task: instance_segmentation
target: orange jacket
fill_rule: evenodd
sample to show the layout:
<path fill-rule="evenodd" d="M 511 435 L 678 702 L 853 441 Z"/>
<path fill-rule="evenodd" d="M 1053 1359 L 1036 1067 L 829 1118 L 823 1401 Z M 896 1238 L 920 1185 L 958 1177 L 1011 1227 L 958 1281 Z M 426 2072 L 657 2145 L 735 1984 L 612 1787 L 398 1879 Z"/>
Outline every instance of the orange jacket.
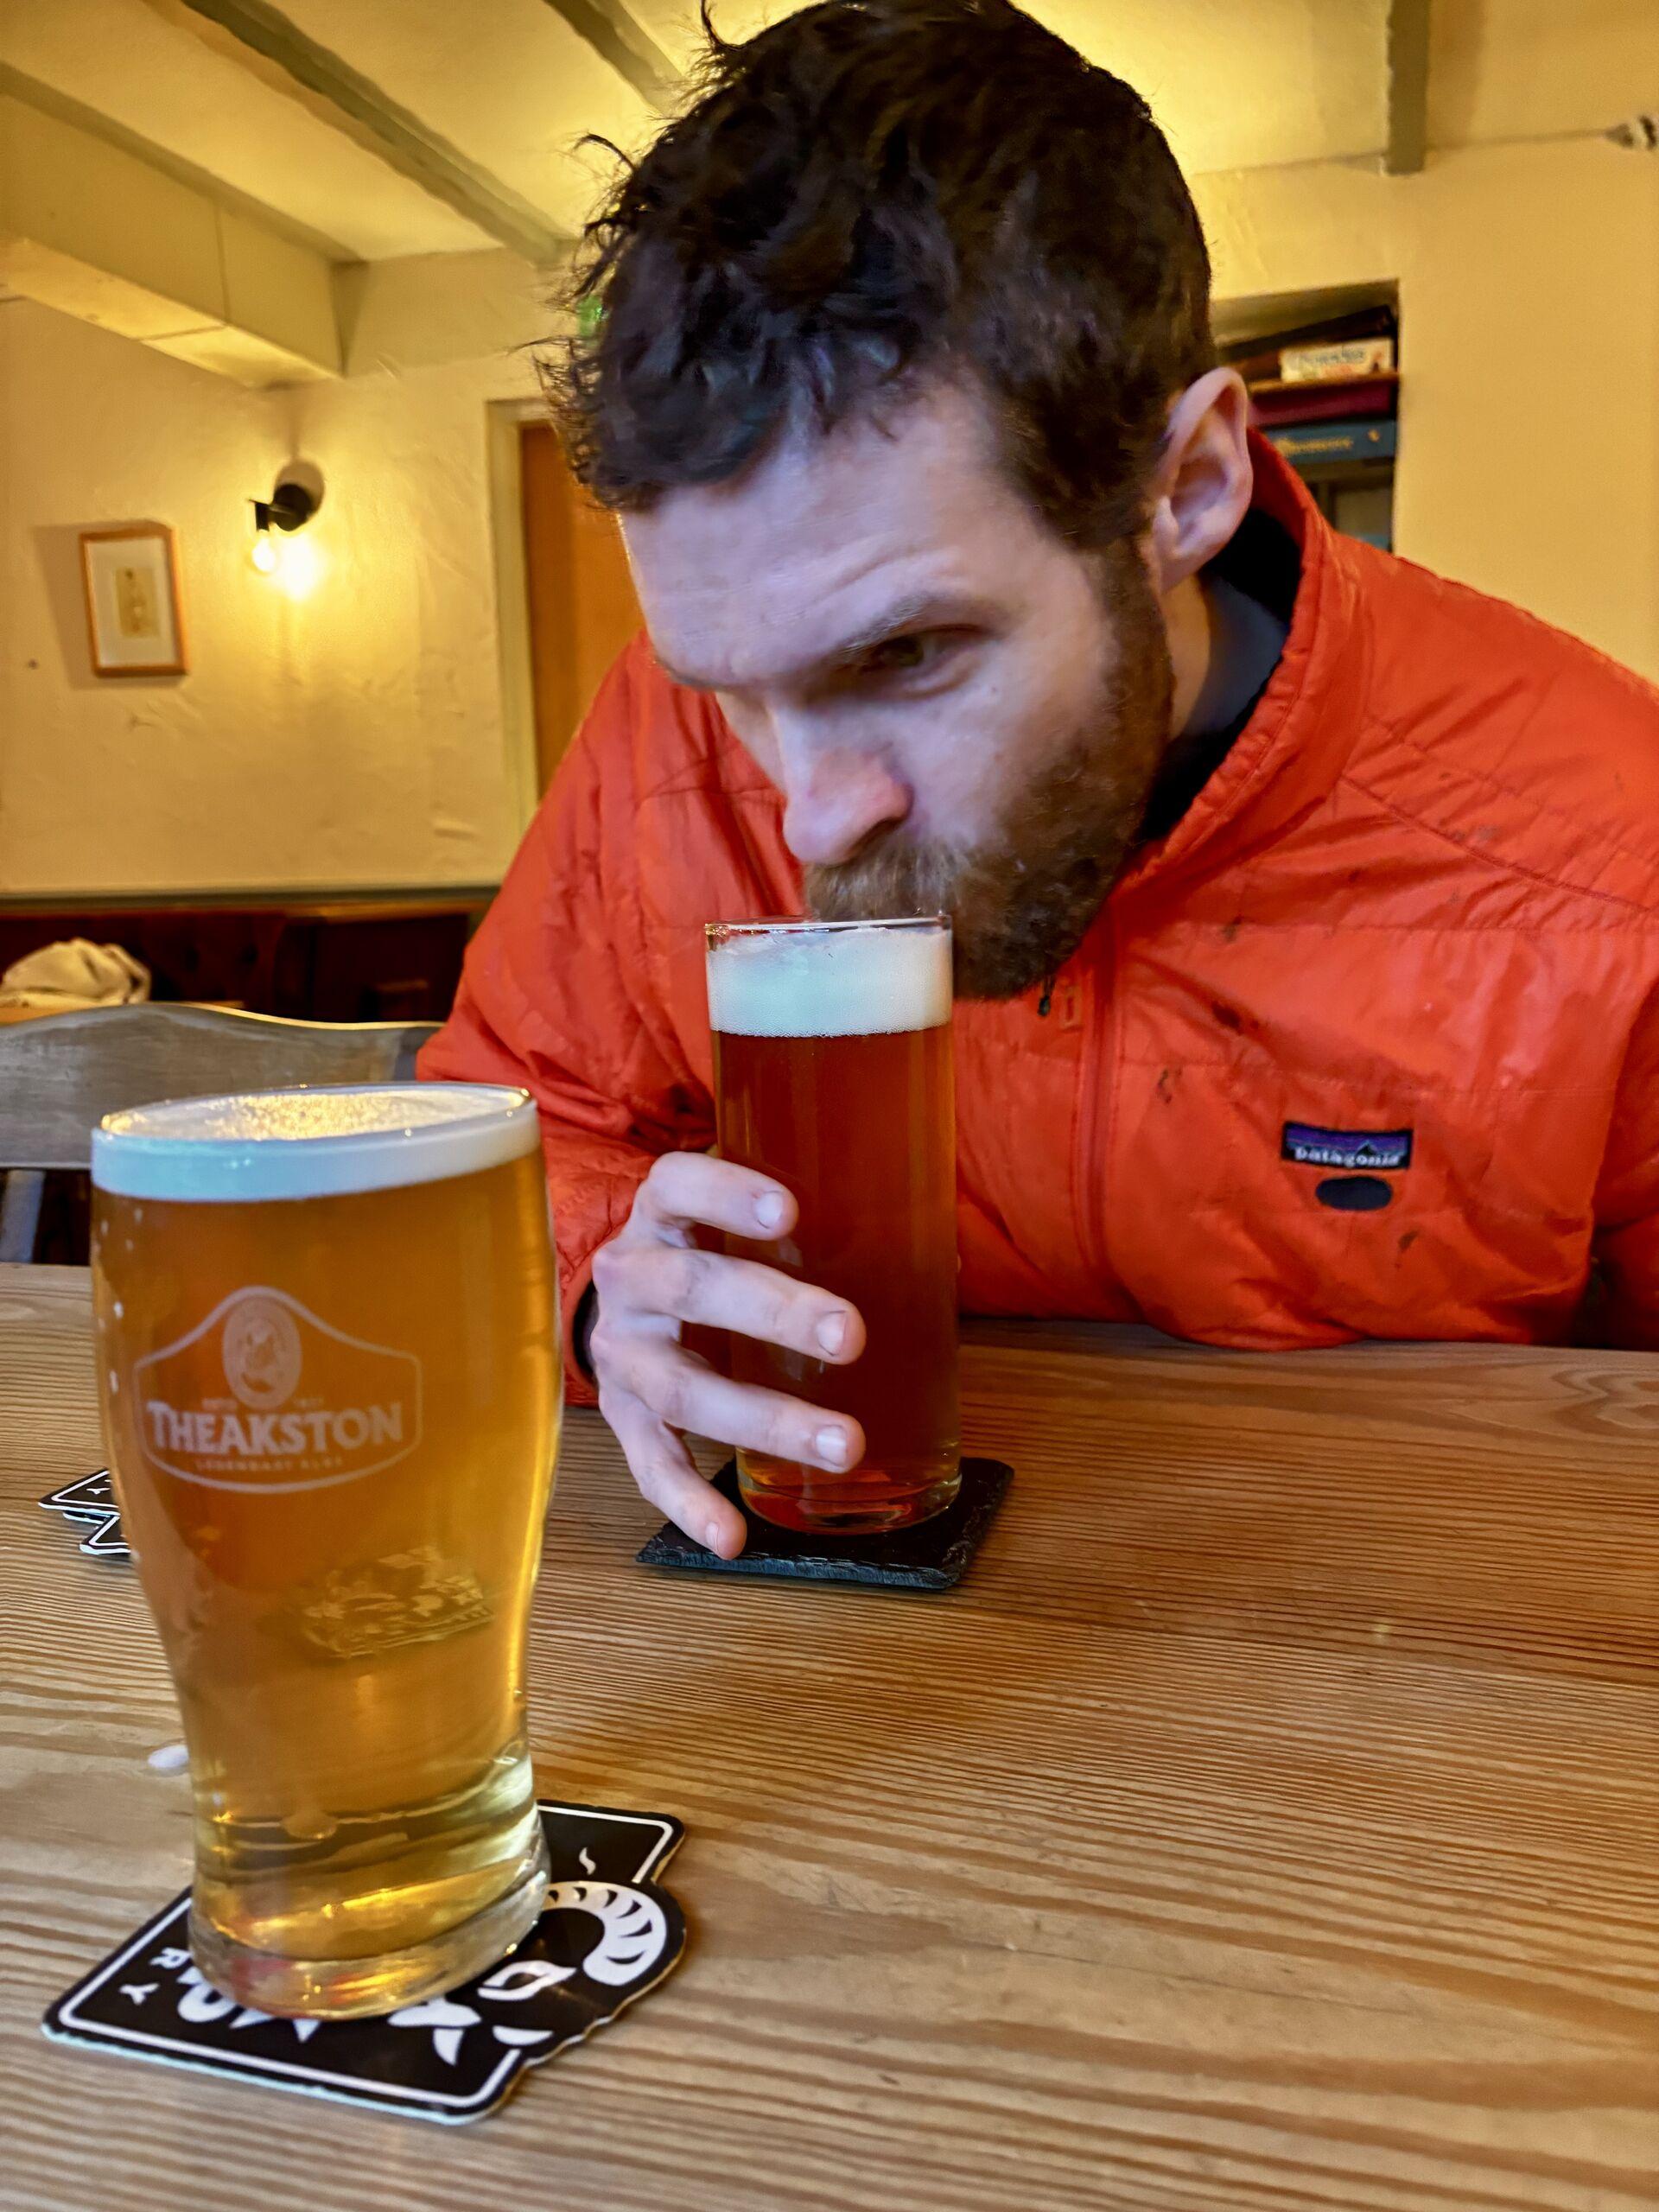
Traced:
<path fill-rule="evenodd" d="M 958 1006 L 959 1225 L 966 1311 L 1142 1320 L 1188 1338 L 1263 1350 L 1370 1337 L 1550 1341 L 1570 1334 L 1595 1262 L 1607 1297 L 1599 1327 L 1623 1342 L 1659 1341 L 1659 694 L 1596 652 L 1517 611 L 1332 532 L 1275 454 L 1258 448 L 1256 498 L 1299 541 L 1302 573 L 1286 652 L 1247 727 L 1184 819 L 1134 861 L 1049 995 Z M 654 1154 L 713 1141 L 702 924 L 801 910 L 798 874 L 780 837 L 781 802 L 708 698 L 674 688 L 639 639 L 613 668 L 474 943 L 453 1017 L 422 1056 L 422 1074 L 522 1082 L 540 1103 L 569 1325 L 596 1248 L 620 1226 Z"/>

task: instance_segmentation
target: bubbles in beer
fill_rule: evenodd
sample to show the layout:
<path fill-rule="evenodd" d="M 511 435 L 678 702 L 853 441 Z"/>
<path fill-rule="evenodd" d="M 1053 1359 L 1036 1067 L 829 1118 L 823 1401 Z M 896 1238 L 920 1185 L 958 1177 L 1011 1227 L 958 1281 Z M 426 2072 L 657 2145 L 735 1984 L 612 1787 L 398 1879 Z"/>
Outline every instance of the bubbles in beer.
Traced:
<path fill-rule="evenodd" d="M 133 1198 L 191 1203 L 314 1198 L 396 1188 L 478 1173 L 536 1151 L 539 1143 L 536 1109 L 526 1093 L 512 1087 L 452 1084 L 393 1084 L 303 1089 L 172 1101 L 111 1114 L 92 1135 L 92 1172 L 95 1186 Z"/>

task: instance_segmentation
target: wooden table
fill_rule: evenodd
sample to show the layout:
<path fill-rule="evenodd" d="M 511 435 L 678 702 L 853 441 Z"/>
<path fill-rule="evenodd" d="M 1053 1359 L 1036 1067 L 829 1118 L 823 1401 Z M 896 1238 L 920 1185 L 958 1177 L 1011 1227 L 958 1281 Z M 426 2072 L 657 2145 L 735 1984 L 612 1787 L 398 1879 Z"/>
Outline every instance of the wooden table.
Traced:
<path fill-rule="evenodd" d="M 35 2212 L 493 2207 L 596 2212 L 1614 2212 L 1659 2203 L 1659 1366 L 1637 1356 L 1406 1346 L 1274 1358 L 1206 1352 L 1076 1327 L 980 1330 L 965 1358 L 969 1439 L 1018 1463 L 1018 1486 L 969 1580 L 944 1599 L 656 1577 L 631 1561 L 652 1522 L 594 1414 L 570 1420 L 533 1634 L 532 1707 L 542 1784 L 572 1797 L 678 1813 L 690 1834 L 668 1878 L 693 1928 L 680 1972 L 620 2023 L 532 2076 L 504 2113 L 457 2134 L 50 2046 L 37 2033 L 42 2007 L 182 1882 L 189 1852 L 184 1782 L 148 1770 L 146 1753 L 178 1732 L 159 1654 L 130 1572 L 84 1560 L 37 1495 L 98 1464 L 84 1278 L 73 1270 L 0 1270 L 0 1584 L 11 1624 L 4 1649 L 2 2201 Z"/>

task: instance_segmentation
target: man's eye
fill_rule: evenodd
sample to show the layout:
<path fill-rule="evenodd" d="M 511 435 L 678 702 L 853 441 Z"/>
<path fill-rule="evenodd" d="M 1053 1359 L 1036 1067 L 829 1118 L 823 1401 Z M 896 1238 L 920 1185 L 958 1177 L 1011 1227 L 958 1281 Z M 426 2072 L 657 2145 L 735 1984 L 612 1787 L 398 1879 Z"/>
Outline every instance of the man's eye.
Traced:
<path fill-rule="evenodd" d="M 890 639 L 873 649 L 865 660 L 866 671 L 875 675 L 901 675 L 913 673 L 929 665 L 942 652 L 944 641 L 939 633 L 915 633 Z"/>

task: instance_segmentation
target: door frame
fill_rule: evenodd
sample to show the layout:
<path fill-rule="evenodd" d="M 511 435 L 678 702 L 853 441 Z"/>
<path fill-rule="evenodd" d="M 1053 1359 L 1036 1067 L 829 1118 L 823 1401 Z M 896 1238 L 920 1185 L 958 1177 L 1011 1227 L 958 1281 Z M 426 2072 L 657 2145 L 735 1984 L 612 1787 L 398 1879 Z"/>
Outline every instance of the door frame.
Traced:
<path fill-rule="evenodd" d="M 523 423 L 547 422 L 546 405 L 535 398 L 487 402 L 487 478 L 497 614 L 498 652 L 504 759 L 508 791 L 515 817 L 515 845 L 528 827 L 537 810 L 539 796 L 527 569 L 524 531 L 520 435 Z"/>

